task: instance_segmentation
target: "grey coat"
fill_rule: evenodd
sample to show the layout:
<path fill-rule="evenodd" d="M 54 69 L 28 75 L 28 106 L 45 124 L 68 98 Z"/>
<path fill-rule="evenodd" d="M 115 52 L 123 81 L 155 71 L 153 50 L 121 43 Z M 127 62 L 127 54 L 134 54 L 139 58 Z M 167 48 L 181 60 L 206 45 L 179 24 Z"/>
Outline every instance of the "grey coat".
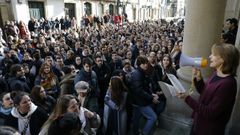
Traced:
<path fill-rule="evenodd" d="M 105 99 L 103 122 L 104 130 L 105 134 L 108 134 L 109 132 L 109 128 L 112 128 L 108 126 L 111 125 L 109 124 L 113 125 L 113 129 L 110 129 L 114 132 L 110 134 L 123 135 L 127 134 L 127 115 L 126 106 L 127 96 L 127 92 L 124 92 L 123 95 L 123 100 L 121 105 L 119 108 L 111 99 L 111 94 L 109 90 L 107 92 L 104 101 Z M 113 120 L 111 116 L 115 117 L 113 118 Z M 110 114 L 111 113 L 113 114 Z"/>

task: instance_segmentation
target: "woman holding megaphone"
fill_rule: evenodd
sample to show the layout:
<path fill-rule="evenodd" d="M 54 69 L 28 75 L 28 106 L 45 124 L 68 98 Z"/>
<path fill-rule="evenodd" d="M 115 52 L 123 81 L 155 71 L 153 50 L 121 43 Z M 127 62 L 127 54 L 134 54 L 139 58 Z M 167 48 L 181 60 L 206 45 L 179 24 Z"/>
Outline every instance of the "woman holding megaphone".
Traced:
<path fill-rule="evenodd" d="M 234 104 L 237 91 L 237 82 L 234 77 L 236 76 L 237 69 L 239 64 L 239 53 L 238 49 L 234 46 L 230 44 L 226 44 L 222 43 L 223 44 L 214 44 L 211 49 L 211 55 L 209 56 L 210 60 L 210 67 L 216 70 L 206 82 L 204 82 L 199 69 L 193 68 L 194 83 L 197 91 L 199 92 L 200 96 L 198 100 L 193 99 L 189 93 L 178 93 L 178 97 L 184 99 L 187 104 L 194 110 L 192 116 L 194 120 L 192 128 L 191 135 L 224 135 L 226 126 L 228 121 L 229 121 Z"/>

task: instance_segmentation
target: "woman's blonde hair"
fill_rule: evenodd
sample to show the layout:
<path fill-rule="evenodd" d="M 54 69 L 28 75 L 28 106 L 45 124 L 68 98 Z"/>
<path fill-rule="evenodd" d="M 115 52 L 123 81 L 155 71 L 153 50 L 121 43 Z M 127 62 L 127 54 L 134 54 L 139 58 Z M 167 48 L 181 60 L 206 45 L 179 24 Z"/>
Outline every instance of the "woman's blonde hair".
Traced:
<path fill-rule="evenodd" d="M 235 76 L 237 72 L 237 70 L 239 63 L 239 51 L 234 45 L 223 43 L 217 43 L 219 44 L 214 44 L 212 47 L 212 52 L 217 55 L 218 55 L 222 58 L 224 62 L 222 66 L 222 72 L 225 74 L 230 74 Z"/>

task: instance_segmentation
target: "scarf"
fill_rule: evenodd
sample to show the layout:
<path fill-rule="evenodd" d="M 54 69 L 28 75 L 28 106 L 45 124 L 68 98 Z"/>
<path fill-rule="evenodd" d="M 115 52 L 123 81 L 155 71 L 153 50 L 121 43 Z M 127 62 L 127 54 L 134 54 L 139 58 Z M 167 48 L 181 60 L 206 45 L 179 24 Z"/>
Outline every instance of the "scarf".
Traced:
<path fill-rule="evenodd" d="M 5 115 L 9 115 L 11 113 L 12 107 L 8 108 L 4 108 L 1 104 L 0 109 L 0 113 L 4 114 Z"/>

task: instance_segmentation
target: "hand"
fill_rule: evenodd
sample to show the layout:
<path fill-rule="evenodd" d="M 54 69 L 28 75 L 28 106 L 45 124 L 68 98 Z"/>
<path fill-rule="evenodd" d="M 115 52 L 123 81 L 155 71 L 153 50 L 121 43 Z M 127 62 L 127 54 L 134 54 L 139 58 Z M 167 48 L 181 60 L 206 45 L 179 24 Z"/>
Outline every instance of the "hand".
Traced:
<path fill-rule="evenodd" d="M 173 49 L 174 51 L 178 51 L 179 49 L 179 45 L 174 45 Z"/>
<path fill-rule="evenodd" d="M 198 81 L 202 79 L 202 77 L 200 69 L 193 67 L 192 66 L 192 71 L 193 77 L 197 79 Z"/>
<path fill-rule="evenodd" d="M 154 104 L 158 104 L 159 103 L 158 98 L 159 98 L 157 94 L 152 94 L 153 98 L 153 102 Z"/>
<path fill-rule="evenodd" d="M 84 114 L 87 118 L 91 118 L 94 117 L 94 113 L 88 110 L 86 110 L 85 112 L 84 110 Z"/>
<path fill-rule="evenodd" d="M 159 91 L 155 93 L 158 95 L 158 96 L 163 94 L 163 92 L 161 91 Z"/>
<path fill-rule="evenodd" d="M 181 93 L 177 92 L 177 97 L 181 99 L 185 100 L 185 99 L 189 94 L 185 92 L 186 93 Z"/>

